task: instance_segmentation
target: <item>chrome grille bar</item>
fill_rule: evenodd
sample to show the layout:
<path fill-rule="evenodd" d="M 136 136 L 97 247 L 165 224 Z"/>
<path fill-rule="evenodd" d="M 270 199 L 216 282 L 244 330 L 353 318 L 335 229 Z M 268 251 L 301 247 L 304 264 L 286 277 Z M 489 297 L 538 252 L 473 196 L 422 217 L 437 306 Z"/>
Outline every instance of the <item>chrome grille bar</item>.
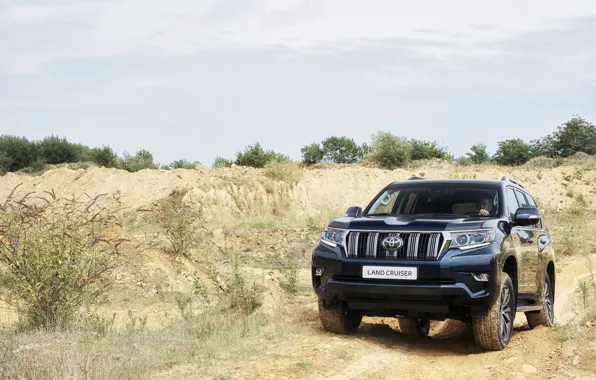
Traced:
<path fill-rule="evenodd" d="M 360 231 L 353 231 L 348 234 L 346 244 L 346 256 L 349 258 L 357 258 L 376 259 L 381 260 L 385 259 L 412 260 L 437 260 L 448 241 L 445 233 L 437 232 L 410 232 Z M 404 242 L 404 246 L 396 251 L 388 251 L 383 248 L 381 244 L 386 237 L 401 237 Z"/>
<path fill-rule="evenodd" d="M 368 234 L 367 244 L 366 251 L 366 257 L 369 258 L 376 258 L 377 256 L 377 245 L 379 234 L 378 232 L 373 232 Z"/>
<path fill-rule="evenodd" d="M 418 248 L 420 237 L 420 233 L 411 233 L 410 236 L 408 243 L 407 258 L 410 259 L 415 259 L 417 258 Z"/>

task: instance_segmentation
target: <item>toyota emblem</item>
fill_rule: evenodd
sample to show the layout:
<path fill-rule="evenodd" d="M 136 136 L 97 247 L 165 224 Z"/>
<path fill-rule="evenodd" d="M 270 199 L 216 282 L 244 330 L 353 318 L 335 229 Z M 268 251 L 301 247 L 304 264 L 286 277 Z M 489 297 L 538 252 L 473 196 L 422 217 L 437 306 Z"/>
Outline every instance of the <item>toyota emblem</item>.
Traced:
<path fill-rule="evenodd" d="M 399 237 L 391 236 L 384 238 L 381 244 L 384 249 L 388 251 L 396 251 L 400 249 L 403 245 L 404 244 L 403 240 Z"/>

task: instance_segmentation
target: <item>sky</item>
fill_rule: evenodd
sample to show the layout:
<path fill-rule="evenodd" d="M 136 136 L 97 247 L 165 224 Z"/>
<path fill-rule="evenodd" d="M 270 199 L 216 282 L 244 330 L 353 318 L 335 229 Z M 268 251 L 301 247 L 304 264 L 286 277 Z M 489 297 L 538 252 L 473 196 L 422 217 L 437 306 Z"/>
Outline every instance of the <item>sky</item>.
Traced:
<path fill-rule="evenodd" d="M 300 148 L 331 136 L 347 136 L 359 143 L 369 143 L 374 132 L 385 131 L 408 138 L 436 141 L 457 156 L 464 155 L 472 144 L 484 142 L 493 154 L 499 141 L 513 137 L 529 141 L 547 134 L 575 115 L 596 123 L 596 1 L 592 0 L 483 0 L 309 0 L 0 0 L 0 134 L 18 135 L 36 140 L 52 134 L 91 146 L 109 145 L 120 154 L 148 148 L 161 165 L 182 158 L 211 165 L 216 156 L 230 157 L 256 142 L 300 160 Z"/>

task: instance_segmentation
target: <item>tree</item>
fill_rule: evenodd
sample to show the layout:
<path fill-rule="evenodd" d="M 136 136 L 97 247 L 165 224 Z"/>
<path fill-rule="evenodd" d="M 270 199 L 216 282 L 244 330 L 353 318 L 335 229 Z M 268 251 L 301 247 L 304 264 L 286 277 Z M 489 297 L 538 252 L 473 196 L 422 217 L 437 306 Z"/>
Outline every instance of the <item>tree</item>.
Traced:
<path fill-rule="evenodd" d="M 170 164 L 166 166 L 165 165 L 165 169 L 173 169 L 171 170 L 178 169 L 193 169 L 197 167 L 195 166 L 201 165 L 200 162 L 196 161 L 195 162 L 191 162 L 185 159 L 180 159 L 182 160 L 176 160 L 174 161 Z"/>
<path fill-rule="evenodd" d="M 322 149 L 324 153 L 324 159 L 331 162 L 348 164 L 360 161 L 363 157 L 361 148 L 352 140 L 346 137 L 334 137 L 336 136 L 325 139 L 322 143 Z"/>
<path fill-rule="evenodd" d="M 64 138 L 59 138 L 58 136 L 50 135 L 39 142 L 39 159 L 47 164 L 55 164 L 79 162 L 82 157 L 82 150 L 81 146 L 78 146 L 69 142 Z"/>
<path fill-rule="evenodd" d="M 6 135 L 2 135 L 0 138 L 0 152 L 4 152 L 4 164 L 7 165 L 8 171 L 17 171 L 29 166 L 38 160 L 38 145 L 30 141 L 24 137 L 19 137 Z"/>
<path fill-rule="evenodd" d="M 303 158 L 303 162 L 306 164 L 312 164 L 321 162 L 324 158 L 324 152 L 319 143 L 313 143 L 309 145 L 302 148 L 301 151 Z"/>
<path fill-rule="evenodd" d="M 475 164 L 480 164 L 485 163 L 490 161 L 490 157 L 487 151 L 486 145 L 482 143 L 473 145 L 470 149 L 471 151 L 466 154 L 470 161 Z"/>
<path fill-rule="evenodd" d="M 114 168 L 118 166 L 118 158 L 117 154 L 113 151 L 111 147 L 107 146 L 103 146 L 102 148 L 95 148 L 91 149 L 90 156 L 91 161 L 95 163 L 100 166 L 108 168 Z"/>
<path fill-rule="evenodd" d="M 579 117 L 575 117 L 557 128 L 557 131 L 553 133 L 551 139 L 554 150 L 558 156 L 567 157 L 572 155 L 578 152 L 582 152 L 591 155 L 596 154 L 596 126 Z"/>
<path fill-rule="evenodd" d="M 274 162 L 289 162 L 289 157 L 280 153 L 277 153 L 271 150 L 267 151 L 264 150 L 259 142 L 254 145 L 250 145 L 245 148 L 244 152 L 237 152 L 236 165 L 241 166 L 248 166 L 258 168 L 263 168 L 266 164 Z"/>
<path fill-rule="evenodd" d="M 553 158 L 558 156 L 558 153 L 556 149 L 553 135 L 548 135 L 544 137 L 536 140 L 531 141 L 530 146 L 531 146 L 532 156 L 535 157 L 544 156 Z"/>
<path fill-rule="evenodd" d="M 147 150 L 144 149 L 137 152 L 135 156 L 132 156 L 126 152 L 124 153 L 123 158 L 120 159 L 120 167 L 128 171 L 133 172 L 139 171 L 145 169 L 157 169 L 158 167 L 153 161 L 153 155 Z"/>
<path fill-rule="evenodd" d="M 437 146 L 439 145 L 435 142 L 418 140 L 412 139 L 410 143 L 412 147 L 411 158 L 413 160 L 418 160 L 438 158 L 443 159 L 447 157 L 448 155 L 446 148 Z"/>
<path fill-rule="evenodd" d="M 412 146 L 408 141 L 402 138 L 395 136 L 388 132 L 379 132 L 372 137 L 371 152 L 368 157 L 373 162 L 377 163 L 380 167 L 388 169 L 394 169 L 398 167 L 403 167 L 411 161 L 411 156 Z"/>
<path fill-rule="evenodd" d="M 498 144 L 498 149 L 494 156 L 495 161 L 501 165 L 510 165 L 512 166 L 524 164 L 532 158 L 532 151 L 531 146 L 520 139 L 509 139 L 511 140 L 500 141 Z"/>

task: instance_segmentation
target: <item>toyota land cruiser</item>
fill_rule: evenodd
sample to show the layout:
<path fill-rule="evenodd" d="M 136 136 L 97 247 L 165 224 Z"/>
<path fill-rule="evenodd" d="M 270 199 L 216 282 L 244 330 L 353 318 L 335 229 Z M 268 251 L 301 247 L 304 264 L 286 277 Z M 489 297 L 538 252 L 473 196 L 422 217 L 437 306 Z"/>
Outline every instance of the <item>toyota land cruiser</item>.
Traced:
<path fill-rule="evenodd" d="M 332 220 L 324 231 L 312 255 L 312 284 L 319 301 L 319 315 L 324 330 L 340 334 L 354 333 L 359 327 L 363 316 L 397 317 L 400 331 L 418 337 L 428 336 L 431 320 L 457 319 L 471 325 L 477 345 L 486 350 L 502 350 L 510 343 L 516 312 L 525 312 L 530 329 L 539 325 L 554 326 L 555 269 L 553 241 L 534 199 L 523 185 L 506 177 L 498 181 L 472 180 L 429 180 L 413 177 L 408 180 L 391 183 L 378 193 L 366 208 L 350 207 L 344 217 Z"/>

